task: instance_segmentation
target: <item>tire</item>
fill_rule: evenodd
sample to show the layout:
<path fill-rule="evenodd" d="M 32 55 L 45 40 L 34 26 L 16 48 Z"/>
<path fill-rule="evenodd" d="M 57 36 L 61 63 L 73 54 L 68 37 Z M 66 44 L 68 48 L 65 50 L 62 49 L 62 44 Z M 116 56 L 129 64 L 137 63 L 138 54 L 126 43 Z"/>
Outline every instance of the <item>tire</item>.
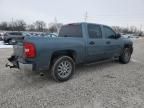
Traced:
<path fill-rule="evenodd" d="M 61 82 L 69 80 L 71 78 L 75 71 L 75 63 L 71 57 L 67 56 L 61 56 L 57 58 L 53 61 L 53 64 L 51 70 L 51 74 L 54 80 L 57 81 Z"/>
<path fill-rule="evenodd" d="M 9 40 L 8 41 L 8 45 L 12 45 L 12 39 L 11 39 Z"/>
<path fill-rule="evenodd" d="M 119 57 L 119 61 L 124 64 L 130 63 L 129 62 L 131 58 L 131 53 L 130 48 L 124 48 L 122 55 Z"/>
<path fill-rule="evenodd" d="M 4 44 L 7 44 L 8 42 L 8 40 L 3 40 Z"/>

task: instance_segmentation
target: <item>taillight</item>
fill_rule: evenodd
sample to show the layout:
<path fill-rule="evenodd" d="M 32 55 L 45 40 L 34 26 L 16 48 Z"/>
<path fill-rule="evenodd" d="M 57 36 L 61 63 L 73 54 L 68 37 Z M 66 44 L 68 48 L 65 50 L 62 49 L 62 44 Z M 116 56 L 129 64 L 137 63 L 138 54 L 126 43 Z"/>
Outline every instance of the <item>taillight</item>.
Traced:
<path fill-rule="evenodd" d="M 35 45 L 33 43 L 25 42 L 24 45 L 24 54 L 26 58 L 32 58 L 36 57 L 36 52 Z"/>

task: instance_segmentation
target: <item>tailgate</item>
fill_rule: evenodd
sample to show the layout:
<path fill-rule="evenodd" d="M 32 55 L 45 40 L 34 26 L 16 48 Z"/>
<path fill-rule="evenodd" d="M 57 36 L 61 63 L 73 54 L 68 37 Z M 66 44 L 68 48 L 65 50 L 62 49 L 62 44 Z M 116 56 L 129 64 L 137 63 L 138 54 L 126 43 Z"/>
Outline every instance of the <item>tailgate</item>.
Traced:
<path fill-rule="evenodd" d="M 8 63 L 7 62 L 6 67 L 15 68 L 19 68 L 18 62 L 18 58 L 22 58 L 23 56 L 23 42 L 21 41 L 22 42 L 18 42 L 14 45 L 13 46 L 13 54 L 9 59 L 8 57 L 8 61 L 12 63 L 12 65 Z"/>
<path fill-rule="evenodd" d="M 13 55 L 19 58 L 23 57 L 23 40 L 19 41 L 16 41 L 18 42 L 14 45 L 13 46 Z"/>

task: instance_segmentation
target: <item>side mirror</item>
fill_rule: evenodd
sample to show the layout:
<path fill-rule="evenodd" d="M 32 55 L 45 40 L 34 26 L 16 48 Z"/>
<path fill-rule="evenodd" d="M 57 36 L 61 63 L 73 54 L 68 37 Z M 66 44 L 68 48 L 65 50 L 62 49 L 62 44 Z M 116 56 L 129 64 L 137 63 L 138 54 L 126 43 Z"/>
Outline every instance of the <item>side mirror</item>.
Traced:
<path fill-rule="evenodd" d="M 120 38 L 121 36 L 121 34 L 116 34 L 116 39 Z"/>

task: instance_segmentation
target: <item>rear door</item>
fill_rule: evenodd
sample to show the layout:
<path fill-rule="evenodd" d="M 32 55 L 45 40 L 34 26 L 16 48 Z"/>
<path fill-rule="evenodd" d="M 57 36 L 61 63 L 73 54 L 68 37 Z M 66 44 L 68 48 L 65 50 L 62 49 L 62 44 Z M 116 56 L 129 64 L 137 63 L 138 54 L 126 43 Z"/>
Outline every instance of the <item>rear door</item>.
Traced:
<path fill-rule="evenodd" d="M 112 30 L 113 29 L 107 26 L 103 26 L 103 30 L 104 36 L 105 37 L 104 39 L 105 41 L 104 42 L 105 48 L 104 46 L 105 51 L 106 52 L 104 52 L 106 57 L 109 58 L 113 57 L 114 56 L 118 56 L 120 54 L 121 48 L 121 44 L 122 46 L 121 42 L 121 38 L 116 38 L 116 33 Z"/>
<path fill-rule="evenodd" d="M 88 38 L 87 41 L 88 39 L 87 44 L 87 52 L 88 54 L 87 61 L 92 61 L 99 60 L 104 58 L 104 42 L 102 32 L 101 27 L 100 25 L 92 24 L 87 24 L 88 37 L 87 35 Z"/>

